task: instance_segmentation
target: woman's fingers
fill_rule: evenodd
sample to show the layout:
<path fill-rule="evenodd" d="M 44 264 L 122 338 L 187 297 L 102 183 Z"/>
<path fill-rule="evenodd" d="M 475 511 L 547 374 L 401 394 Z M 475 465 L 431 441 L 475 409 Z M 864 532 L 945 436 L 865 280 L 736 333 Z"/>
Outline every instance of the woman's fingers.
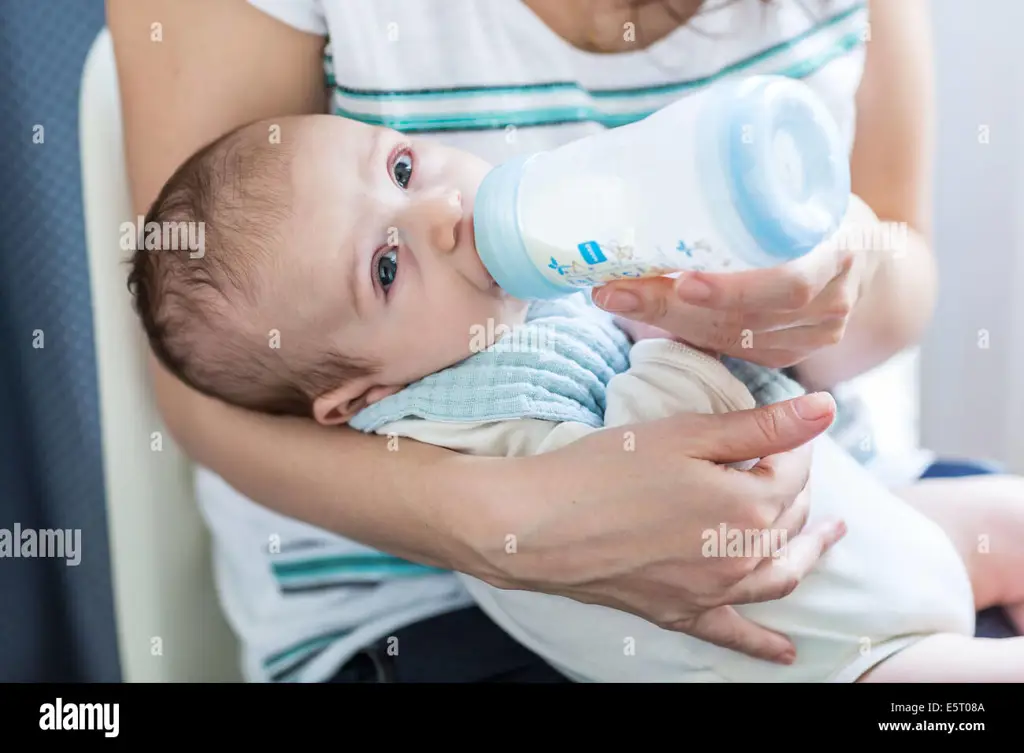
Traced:
<path fill-rule="evenodd" d="M 751 310 L 743 303 L 729 309 L 708 308 L 684 302 L 676 297 L 671 278 L 651 278 L 646 280 L 616 282 L 595 290 L 593 300 L 599 307 L 635 322 L 665 330 L 674 336 L 699 348 L 731 355 L 775 368 L 798 362 L 808 354 L 839 343 L 843 337 L 855 302 L 847 270 L 824 282 L 821 291 L 812 286 L 805 289 L 816 291 L 817 296 L 798 309 L 790 307 L 799 298 L 786 298 L 795 290 L 804 290 L 803 283 L 795 283 L 792 276 L 787 277 L 784 284 L 774 280 L 790 292 L 773 295 L 770 278 L 761 292 L 750 295 L 766 297 L 765 307 Z M 746 272 L 730 275 L 753 285 L 760 275 L 774 275 L 777 270 L 759 270 L 746 277 Z M 746 294 L 741 291 L 736 294 L 742 299 Z M 626 306 L 627 299 L 633 306 Z"/>
<path fill-rule="evenodd" d="M 848 321 L 835 319 L 812 325 L 801 325 L 770 332 L 760 332 L 750 331 L 746 343 L 749 349 L 761 351 L 784 351 L 796 354 L 804 354 L 835 345 L 842 341 L 848 325 Z M 740 352 L 739 357 L 749 361 L 744 355 Z"/>
<path fill-rule="evenodd" d="M 675 280 L 676 294 L 684 303 L 723 311 L 750 312 L 770 310 L 783 311 L 798 311 L 809 305 L 831 281 L 849 269 L 854 260 L 852 254 L 822 245 L 803 258 L 772 268 L 749 270 L 730 273 L 685 272 Z"/>
<path fill-rule="evenodd" d="M 797 467 L 805 477 L 793 491 L 794 495 L 805 485 L 810 462 L 804 457 L 795 463 L 786 457 L 772 457 L 801 447 L 828 429 L 834 419 L 835 402 L 829 393 L 814 393 L 773 404 L 751 409 L 718 414 L 694 414 L 678 417 L 678 421 L 699 422 L 699 429 L 692 427 L 685 441 L 687 457 L 724 464 L 759 458 L 765 459 L 746 474 L 770 474 L 777 476 L 783 471 L 790 474 Z"/>
<path fill-rule="evenodd" d="M 779 536 L 784 537 L 785 541 L 793 540 L 803 532 L 810 514 L 810 495 L 811 481 L 809 480 L 802 490 L 796 497 L 791 504 L 783 508 L 776 519 L 770 526 L 770 530 L 777 531 Z"/>
<path fill-rule="evenodd" d="M 790 665 L 795 658 L 795 648 L 788 638 L 780 634 L 769 630 L 741 616 L 732 606 L 722 606 L 699 614 L 680 625 L 667 626 L 718 646 L 740 652 L 756 658 Z"/>
<path fill-rule="evenodd" d="M 783 598 L 794 591 L 810 571 L 816 567 L 821 557 L 846 535 L 846 527 L 844 521 L 829 521 L 808 528 L 792 539 L 777 537 L 782 543 L 781 549 L 771 557 L 766 557 L 742 580 L 730 589 L 722 601 L 729 604 L 740 604 L 771 601 Z"/>
<path fill-rule="evenodd" d="M 622 314 L 633 320 L 656 324 L 675 314 L 681 308 L 677 297 L 673 294 L 675 279 L 663 276 L 636 280 L 624 280 L 612 282 L 593 289 L 592 301 L 599 307 L 614 314 Z"/>
<path fill-rule="evenodd" d="M 640 280 L 614 282 L 593 290 L 593 301 L 599 307 L 611 313 L 670 332 L 674 336 L 697 347 L 716 352 L 726 352 L 739 345 L 744 333 L 742 313 L 708 309 L 689 305 L 679 300 L 673 289 L 674 280 L 665 276 Z"/>
<path fill-rule="evenodd" d="M 595 288 L 592 299 L 597 306 L 611 313 L 620 315 L 665 329 L 681 337 L 685 337 L 687 329 L 706 328 L 711 321 L 738 324 L 741 320 L 740 312 L 715 311 L 687 304 L 679 299 L 674 289 L 675 279 L 663 276 L 636 280 L 620 280 Z"/>

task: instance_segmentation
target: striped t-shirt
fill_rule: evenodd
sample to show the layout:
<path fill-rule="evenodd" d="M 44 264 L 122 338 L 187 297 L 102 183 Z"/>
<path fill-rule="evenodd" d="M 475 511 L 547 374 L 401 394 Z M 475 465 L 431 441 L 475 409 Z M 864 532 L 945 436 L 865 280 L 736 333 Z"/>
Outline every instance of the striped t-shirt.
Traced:
<path fill-rule="evenodd" d="M 698 17 L 648 48 L 614 54 L 594 54 L 576 49 L 550 29 L 520 0 L 249 0 L 255 7 L 298 29 L 325 37 L 324 74 L 333 94 L 330 107 L 335 114 L 444 142 L 497 163 L 519 154 L 548 149 L 608 128 L 631 123 L 724 77 L 774 72 L 802 79 L 813 87 L 832 110 L 850 147 L 853 142 L 855 93 L 862 73 L 868 14 L 863 0 L 735 0 L 710 0 Z M 238 494 L 212 473 L 201 469 L 196 483 L 200 502 L 214 538 L 216 572 L 223 605 L 244 646 L 244 670 L 249 681 L 315 682 L 327 678 L 356 650 L 412 622 L 472 603 L 454 575 L 411 564 L 267 510 Z"/>

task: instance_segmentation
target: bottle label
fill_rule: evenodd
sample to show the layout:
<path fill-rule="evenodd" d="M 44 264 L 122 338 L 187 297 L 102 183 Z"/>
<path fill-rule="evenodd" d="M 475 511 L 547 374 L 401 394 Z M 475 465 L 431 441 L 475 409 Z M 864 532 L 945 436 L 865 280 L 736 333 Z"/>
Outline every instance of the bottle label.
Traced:
<path fill-rule="evenodd" d="M 621 174 L 602 174 L 584 170 L 552 177 L 542 170 L 528 176 L 520 193 L 523 243 L 535 267 L 559 287 L 590 287 L 621 279 L 654 277 L 687 270 L 730 271 L 740 267 L 740 260 L 733 254 L 729 243 L 717 234 L 699 187 L 686 182 L 691 171 L 675 171 L 676 179 L 663 184 L 653 163 L 642 171 L 651 178 L 644 181 L 628 172 L 641 167 L 615 167 Z"/>
<path fill-rule="evenodd" d="M 558 283 L 581 287 L 600 285 L 614 280 L 642 278 L 670 274 L 682 271 L 730 271 L 738 266 L 734 259 L 707 239 L 701 238 L 693 241 L 677 239 L 669 250 L 658 244 L 638 255 L 634 244 L 629 242 L 611 241 L 602 244 L 592 239 L 577 243 L 576 252 L 550 257 L 545 270 Z"/>

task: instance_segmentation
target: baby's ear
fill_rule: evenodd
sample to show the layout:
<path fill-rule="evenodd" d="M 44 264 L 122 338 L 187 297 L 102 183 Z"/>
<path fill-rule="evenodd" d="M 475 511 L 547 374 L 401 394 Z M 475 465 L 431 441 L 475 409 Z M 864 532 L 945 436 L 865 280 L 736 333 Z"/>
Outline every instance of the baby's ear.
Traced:
<path fill-rule="evenodd" d="M 368 406 L 400 390 L 398 386 L 369 385 L 365 381 L 357 379 L 343 386 L 322 395 L 315 400 L 313 406 L 314 416 L 318 423 L 325 425 L 335 425 L 347 423 L 351 418 Z"/>

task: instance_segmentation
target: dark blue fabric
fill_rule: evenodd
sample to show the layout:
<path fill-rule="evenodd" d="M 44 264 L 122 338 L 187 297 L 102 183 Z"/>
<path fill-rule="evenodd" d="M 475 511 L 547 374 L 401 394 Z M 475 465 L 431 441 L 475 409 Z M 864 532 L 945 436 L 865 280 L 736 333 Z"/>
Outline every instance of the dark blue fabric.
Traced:
<path fill-rule="evenodd" d="M 78 141 L 78 98 L 85 55 L 104 23 L 103 0 L 0 0 L 0 244 L 0 334 L 4 346 L 0 360 L 0 529 L 79 529 L 82 561 L 75 567 L 57 558 L 0 559 L 0 681 L 120 681 L 110 573 L 87 255 L 85 250 Z"/>
<path fill-rule="evenodd" d="M 989 461 L 946 459 L 940 459 L 927 468 L 920 478 L 939 478 L 962 477 L 977 475 L 996 474 L 1001 474 L 1006 472 L 1004 467 L 997 463 Z"/>
<path fill-rule="evenodd" d="M 475 605 L 426 619 L 405 627 L 367 647 L 340 668 L 327 683 L 567 683 L 572 682 L 506 633 Z M 390 645 L 413 647 L 394 654 L 389 649 Z"/>
<path fill-rule="evenodd" d="M 961 459 L 939 459 L 926 469 L 921 478 L 926 479 L 964 477 L 1005 473 L 1005 468 L 996 462 Z M 976 625 L 976 637 L 999 638 L 1014 637 L 1018 634 L 1003 609 L 997 608 L 990 608 L 979 613 Z"/>

